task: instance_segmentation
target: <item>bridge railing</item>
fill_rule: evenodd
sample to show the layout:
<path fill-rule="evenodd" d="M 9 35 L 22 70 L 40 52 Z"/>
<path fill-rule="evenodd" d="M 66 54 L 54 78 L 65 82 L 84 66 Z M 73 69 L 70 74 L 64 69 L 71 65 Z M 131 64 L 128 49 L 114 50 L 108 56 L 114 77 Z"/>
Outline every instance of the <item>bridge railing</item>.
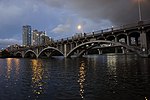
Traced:
<path fill-rule="evenodd" d="M 93 35 L 98 35 L 104 33 L 105 34 L 106 33 L 115 31 L 120 30 L 130 29 L 141 26 L 142 25 L 150 25 L 150 20 L 144 20 L 142 21 L 133 23 L 119 26 L 115 27 L 112 27 L 101 30 L 97 30 L 95 31 L 82 34 L 83 33 L 76 33 L 76 35 L 74 35 L 74 36 L 61 39 L 55 41 L 55 42 L 59 42 L 73 39 L 81 38 L 85 37 L 89 37 Z"/>

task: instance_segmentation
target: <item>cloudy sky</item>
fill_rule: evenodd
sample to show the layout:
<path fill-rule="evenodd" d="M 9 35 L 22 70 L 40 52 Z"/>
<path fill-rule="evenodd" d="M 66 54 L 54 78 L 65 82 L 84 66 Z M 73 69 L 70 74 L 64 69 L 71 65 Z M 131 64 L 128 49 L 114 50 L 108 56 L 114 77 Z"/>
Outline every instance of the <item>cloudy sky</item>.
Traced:
<path fill-rule="evenodd" d="M 86 32 L 90 32 L 94 30 L 98 30 L 113 26 L 117 26 L 125 24 L 137 22 L 138 20 L 138 5 L 137 0 L 0 0 L 0 48 L 5 47 L 8 45 L 14 44 L 16 43 L 21 44 L 22 42 L 22 26 L 25 25 L 31 25 L 33 30 L 34 29 L 38 29 L 40 31 L 46 31 L 48 36 L 53 38 L 55 39 L 59 39 L 63 37 L 68 37 L 72 36 L 76 33 L 78 33 L 82 30 L 77 30 L 77 25 L 81 24 L 83 27 L 83 31 Z M 150 0 L 141 0 L 142 18 L 144 20 L 149 20 L 150 18 Z"/>

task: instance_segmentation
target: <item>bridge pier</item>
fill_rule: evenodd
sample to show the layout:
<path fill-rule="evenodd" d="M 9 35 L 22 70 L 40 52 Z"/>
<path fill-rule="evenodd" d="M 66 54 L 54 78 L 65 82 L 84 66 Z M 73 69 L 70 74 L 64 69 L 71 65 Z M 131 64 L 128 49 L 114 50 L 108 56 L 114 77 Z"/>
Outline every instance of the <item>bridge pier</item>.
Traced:
<path fill-rule="evenodd" d="M 122 52 L 122 54 L 126 54 L 127 53 L 126 48 L 122 47 L 121 46 Z"/>
<path fill-rule="evenodd" d="M 118 53 L 118 48 L 115 48 L 115 53 Z"/>
<path fill-rule="evenodd" d="M 21 51 L 22 57 L 23 59 L 25 55 L 25 51 Z"/>
<path fill-rule="evenodd" d="M 143 31 L 141 31 L 140 38 L 141 44 L 141 48 L 144 48 L 147 52 L 147 40 L 146 33 Z"/>
<path fill-rule="evenodd" d="M 127 45 L 130 45 L 130 42 L 128 34 L 127 37 Z"/>
<path fill-rule="evenodd" d="M 100 56 L 102 54 L 102 50 L 98 49 L 97 49 Z"/>

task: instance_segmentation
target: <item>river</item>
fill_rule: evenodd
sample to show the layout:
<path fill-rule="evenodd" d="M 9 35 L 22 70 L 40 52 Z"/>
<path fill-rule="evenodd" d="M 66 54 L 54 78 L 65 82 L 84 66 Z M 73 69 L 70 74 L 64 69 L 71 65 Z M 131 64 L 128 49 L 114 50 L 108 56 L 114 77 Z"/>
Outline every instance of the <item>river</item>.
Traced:
<path fill-rule="evenodd" d="M 0 100 L 150 100 L 150 58 L 142 58 L 135 55 L 115 55 L 97 55 L 87 56 L 80 58 L 68 58 L 58 57 L 46 59 L 8 58 L 4 59 L 0 59 Z"/>

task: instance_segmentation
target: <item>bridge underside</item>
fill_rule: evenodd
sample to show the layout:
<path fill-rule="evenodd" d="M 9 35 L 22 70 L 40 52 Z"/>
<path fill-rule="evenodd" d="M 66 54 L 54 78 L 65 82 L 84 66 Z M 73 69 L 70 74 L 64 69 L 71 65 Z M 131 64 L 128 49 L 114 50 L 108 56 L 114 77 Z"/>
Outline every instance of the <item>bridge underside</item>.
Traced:
<path fill-rule="evenodd" d="M 20 53 L 16 53 L 14 57 L 18 58 L 22 58 L 22 54 Z"/>
<path fill-rule="evenodd" d="M 37 58 L 36 54 L 34 52 L 31 51 L 27 52 L 24 56 L 24 58 Z"/>
<path fill-rule="evenodd" d="M 73 49 L 68 53 L 66 57 L 70 57 L 74 56 L 79 57 L 83 55 L 92 54 L 98 54 L 113 53 L 126 53 L 130 51 L 130 52 L 132 51 L 136 53 L 137 53 L 135 49 L 134 48 L 118 42 L 107 41 L 103 40 L 96 40 L 98 41 L 93 41 L 84 43 L 80 45 L 79 45 Z"/>
<path fill-rule="evenodd" d="M 55 56 L 62 56 L 64 55 L 59 52 L 55 50 L 51 49 L 46 49 L 48 50 L 44 50 L 38 57 L 39 58 L 49 58 Z"/>

